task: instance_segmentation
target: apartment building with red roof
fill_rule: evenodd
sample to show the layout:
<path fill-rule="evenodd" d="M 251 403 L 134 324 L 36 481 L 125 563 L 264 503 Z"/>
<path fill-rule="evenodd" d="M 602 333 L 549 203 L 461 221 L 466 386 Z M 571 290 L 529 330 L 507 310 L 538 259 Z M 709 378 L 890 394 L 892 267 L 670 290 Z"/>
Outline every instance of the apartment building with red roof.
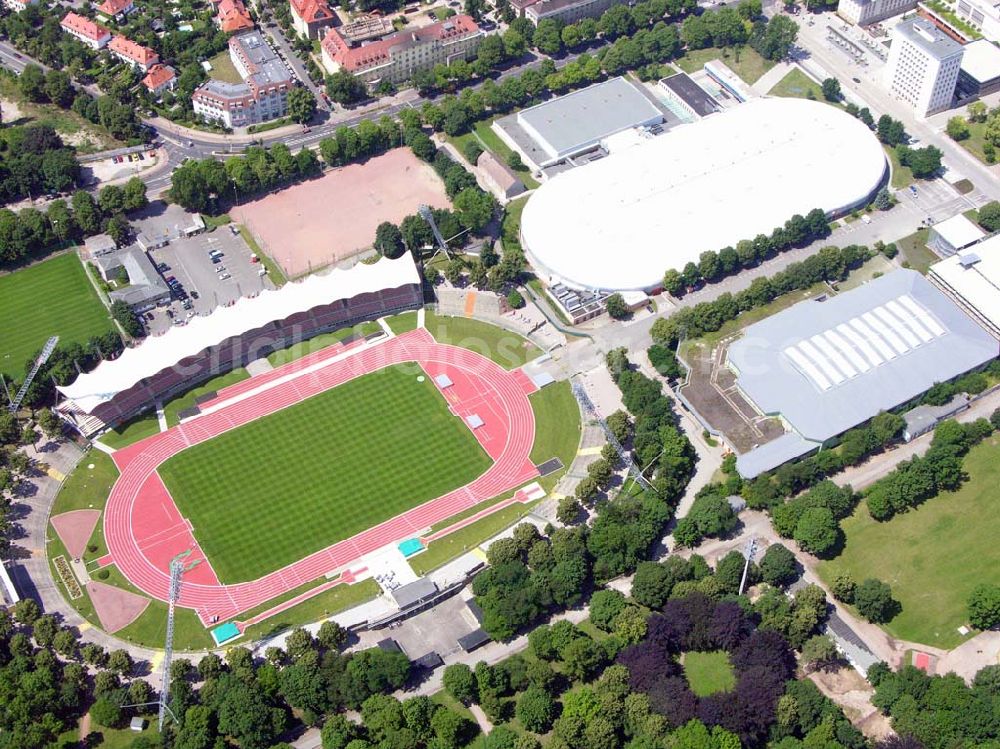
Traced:
<path fill-rule="evenodd" d="M 214 19 L 216 24 L 226 33 L 236 33 L 253 29 L 255 24 L 242 0 L 221 0 L 217 6 L 217 13 Z"/>
<path fill-rule="evenodd" d="M 166 91 L 171 90 L 175 87 L 177 78 L 176 72 L 174 68 L 168 65 L 162 64 L 155 64 L 149 70 L 146 76 L 143 78 L 142 83 L 153 95 L 160 95 Z"/>
<path fill-rule="evenodd" d="M 334 28 L 328 29 L 322 43 L 322 62 L 327 71 L 333 73 L 344 70 L 370 84 L 386 80 L 397 83 L 410 79 L 416 71 L 430 69 L 439 64 L 448 64 L 459 59 L 471 59 L 485 35 L 470 15 L 458 15 L 453 17 L 415 30 L 398 32 L 371 43 L 353 46 Z"/>
<path fill-rule="evenodd" d="M 91 20 L 74 12 L 68 12 L 63 18 L 60 25 L 63 30 L 92 49 L 97 50 L 104 48 L 113 39 L 110 31 Z"/>
<path fill-rule="evenodd" d="M 336 16 L 329 6 L 326 0 L 289 0 L 293 27 L 301 36 L 311 39 L 321 39 L 325 30 L 335 24 Z"/>
<path fill-rule="evenodd" d="M 133 0 L 105 0 L 97 6 L 97 12 L 106 18 L 120 23 L 127 15 L 135 10 L 135 8 Z"/>
<path fill-rule="evenodd" d="M 144 73 L 160 61 L 158 54 L 152 49 L 132 41 L 120 35 L 115 35 L 108 45 L 109 52 L 117 58 L 138 68 Z"/>

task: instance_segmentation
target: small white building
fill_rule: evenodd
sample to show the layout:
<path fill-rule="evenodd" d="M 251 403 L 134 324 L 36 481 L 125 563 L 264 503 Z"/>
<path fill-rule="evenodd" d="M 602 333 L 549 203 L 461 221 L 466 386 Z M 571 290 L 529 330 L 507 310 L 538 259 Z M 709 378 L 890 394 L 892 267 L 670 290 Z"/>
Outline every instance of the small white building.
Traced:
<path fill-rule="evenodd" d="M 27 5 L 36 5 L 40 0 L 1 0 L 4 7 L 13 12 L 20 12 L 26 9 Z"/>
<path fill-rule="evenodd" d="M 949 108 L 953 100 L 963 54 L 963 47 L 925 18 L 914 18 L 896 25 L 891 34 L 892 40 L 886 72 L 888 86 L 892 95 L 912 106 L 917 117 L 924 117 Z"/>
<path fill-rule="evenodd" d="M 931 228 L 927 244 L 940 255 L 949 256 L 979 241 L 985 236 L 985 232 L 976 224 L 962 214 L 958 214 L 948 219 L 936 224 Z"/>

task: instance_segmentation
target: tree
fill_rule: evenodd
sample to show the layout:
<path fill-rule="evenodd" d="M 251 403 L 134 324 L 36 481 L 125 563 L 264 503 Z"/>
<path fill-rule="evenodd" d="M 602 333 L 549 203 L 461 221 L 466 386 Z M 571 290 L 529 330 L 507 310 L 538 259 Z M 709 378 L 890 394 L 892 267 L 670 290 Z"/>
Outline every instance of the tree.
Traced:
<path fill-rule="evenodd" d="M 906 138 L 905 128 L 901 122 L 885 114 L 878 119 L 876 126 L 876 133 L 880 141 L 891 146 L 895 146 L 903 142 Z"/>
<path fill-rule="evenodd" d="M 143 336 L 143 328 L 141 323 L 132 309 L 127 303 L 122 300 L 117 300 L 111 304 L 110 310 L 113 318 L 121 325 L 123 330 L 132 338 Z"/>
<path fill-rule="evenodd" d="M 899 605 L 893 600 L 891 588 L 887 583 L 870 577 L 856 587 L 854 598 L 854 604 L 861 616 L 873 623 L 883 623 L 889 621 L 895 614 Z"/>
<path fill-rule="evenodd" d="M 559 499 L 557 510 L 556 518 L 560 523 L 567 524 L 573 523 L 577 518 L 582 510 L 582 506 L 578 500 L 572 496 L 564 496 Z"/>
<path fill-rule="evenodd" d="M 823 507 L 810 507 L 803 511 L 795 528 L 793 537 L 803 550 L 821 556 L 829 552 L 837 544 L 839 533 L 839 527 L 830 509 Z"/>
<path fill-rule="evenodd" d="M 821 670 L 836 662 L 839 657 L 838 650 L 832 640 L 827 635 L 815 635 L 807 640 L 801 649 L 803 662 L 808 666 Z"/>
<path fill-rule="evenodd" d="M 99 725 L 108 728 L 118 728 L 122 724 L 124 715 L 120 707 L 109 697 L 99 697 L 91 707 L 90 712 L 91 718 Z"/>
<path fill-rule="evenodd" d="M 831 591 L 835 599 L 849 604 L 854 602 L 856 588 L 856 584 L 853 578 L 849 574 L 843 573 L 836 576 L 831 583 Z"/>
<path fill-rule="evenodd" d="M 992 201 L 980 207 L 978 211 L 977 222 L 985 229 L 990 232 L 1000 231 L 1000 202 L 996 201 Z"/>
<path fill-rule="evenodd" d="M 918 149 L 911 149 L 901 144 L 896 146 L 896 154 L 902 166 L 908 166 L 915 177 L 921 179 L 929 178 L 935 175 L 941 168 L 941 161 L 943 154 L 940 150 L 933 146 L 928 146 Z"/>
<path fill-rule="evenodd" d="M 821 88 L 824 97 L 827 101 L 836 102 L 840 100 L 842 96 L 841 87 L 838 79 L 832 77 L 823 80 Z"/>
<path fill-rule="evenodd" d="M 46 97 L 45 88 L 45 76 L 41 68 L 33 64 L 27 64 L 17 79 L 18 86 L 22 94 L 31 102 L 39 102 L 44 101 Z"/>
<path fill-rule="evenodd" d="M 663 279 L 663 286 L 665 291 L 669 294 L 675 296 L 679 295 L 684 289 L 684 282 L 679 271 L 675 269 L 668 269 L 665 273 Z"/>
<path fill-rule="evenodd" d="M 143 208 L 148 205 L 147 190 L 145 183 L 137 177 L 132 177 L 125 184 L 122 191 L 122 206 L 125 211 L 130 212 Z"/>
<path fill-rule="evenodd" d="M 395 259 L 401 257 L 406 251 L 401 230 L 393 223 L 386 221 L 379 224 L 376 230 L 376 235 L 374 243 L 374 247 L 384 256 L 390 259 Z"/>
<path fill-rule="evenodd" d="M 122 649 L 118 649 L 111 652 L 108 657 L 107 668 L 123 676 L 130 675 L 134 668 L 134 664 L 132 659 L 128 652 Z"/>
<path fill-rule="evenodd" d="M 544 54 L 549 55 L 558 55 L 562 50 L 562 46 L 561 29 L 559 23 L 552 19 L 547 19 L 540 20 L 535 30 L 533 36 L 533 42 L 535 47 Z"/>
<path fill-rule="evenodd" d="M 513 170 L 518 171 L 526 169 L 526 168 L 518 152 L 512 150 L 506 157 L 505 161 L 508 167 Z"/>
<path fill-rule="evenodd" d="M 973 627 L 982 630 L 992 629 L 1000 625 L 1000 585 L 983 583 L 977 586 L 970 594 L 967 603 L 969 620 Z"/>
<path fill-rule="evenodd" d="M 947 121 L 946 131 L 949 137 L 956 141 L 961 141 L 970 137 L 970 129 L 965 119 L 960 116 L 954 116 Z"/>
<path fill-rule="evenodd" d="M 590 603 L 591 622 L 600 629 L 606 632 L 612 631 L 616 618 L 628 605 L 625 596 L 617 590 L 609 589 L 597 590 L 592 596 Z"/>
<path fill-rule="evenodd" d="M 475 676 L 471 668 L 465 664 L 453 664 L 446 667 L 443 673 L 443 686 L 450 696 L 466 705 L 473 703 L 478 699 L 478 690 Z"/>
<path fill-rule="evenodd" d="M 326 620 L 320 627 L 317 633 L 316 638 L 322 647 L 333 650 L 339 650 L 347 643 L 348 637 L 348 632 L 340 625 L 336 622 L 331 620 Z"/>
<path fill-rule="evenodd" d="M 775 543 L 768 547 L 762 558 L 759 566 L 762 580 L 770 585 L 783 588 L 788 586 L 798 578 L 799 574 L 797 562 L 793 553 L 781 544 Z"/>
<path fill-rule="evenodd" d="M 481 232 L 494 216 L 497 208 L 496 199 L 490 194 L 476 187 L 470 187 L 463 190 L 456 195 L 453 202 L 455 210 L 462 225 L 475 233 Z"/>
<path fill-rule="evenodd" d="M 616 292 L 608 297 L 606 301 L 606 308 L 610 317 L 620 320 L 629 316 L 630 310 L 624 300 L 622 294 Z"/>
<path fill-rule="evenodd" d="M 519 698 L 516 705 L 516 715 L 518 719 L 527 730 L 541 734 L 546 733 L 551 727 L 556 715 L 556 704 L 554 699 L 547 691 L 535 686 L 530 686 Z"/>
<path fill-rule="evenodd" d="M 873 206 L 878 210 L 883 211 L 890 209 L 892 206 L 892 198 L 887 188 L 884 187 L 879 190 L 873 202 Z"/>
<path fill-rule="evenodd" d="M 365 83 L 347 71 L 341 70 L 326 77 L 325 85 L 326 93 L 334 102 L 344 105 L 352 104 L 360 101 L 366 97 L 367 93 Z"/>
<path fill-rule="evenodd" d="M 514 309 L 519 309 L 524 306 L 525 302 L 522 295 L 515 289 L 512 289 L 507 295 L 506 299 L 509 306 Z"/>
<path fill-rule="evenodd" d="M 287 108 L 288 116 L 296 123 L 303 124 L 311 120 L 316 110 L 317 104 L 315 96 L 309 89 L 303 86 L 295 86 L 287 93 Z"/>

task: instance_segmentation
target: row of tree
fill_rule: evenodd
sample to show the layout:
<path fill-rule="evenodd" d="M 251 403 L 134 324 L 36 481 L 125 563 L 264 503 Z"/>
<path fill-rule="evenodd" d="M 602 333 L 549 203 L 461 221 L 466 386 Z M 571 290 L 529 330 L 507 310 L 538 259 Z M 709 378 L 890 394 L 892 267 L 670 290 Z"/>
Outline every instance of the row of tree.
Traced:
<path fill-rule="evenodd" d="M 955 491 L 966 479 L 962 466 L 962 458 L 973 446 L 992 434 L 995 428 L 1000 428 L 1000 408 L 994 412 L 989 420 L 983 418 L 964 424 L 951 420 L 944 421 L 936 427 L 930 447 L 925 454 L 899 463 L 893 471 L 877 481 L 865 491 L 866 503 L 869 513 L 875 520 L 885 521 L 920 504 L 944 491 Z"/>
<path fill-rule="evenodd" d="M 44 212 L 32 207 L 25 208 L 16 212 L 6 208 L 0 209 L 0 266 L 18 264 L 29 258 L 38 257 L 88 236 L 103 232 L 108 233 L 118 244 L 126 244 L 132 231 L 124 214 L 147 206 L 146 187 L 140 179 L 132 178 L 124 186 L 108 185 L 101 189 L 96 199 L 85 190 L 77 190 L 69 201 L 57 199 L 49 203 Z"/>
<path fill-rule="evenodd" d="M 31 125 L 27 126 L 10 126 L 0 131 L 0 203 L 4 204 L 38 196 L 45 193 L 53 193 L 71 190 L 79 184 L 81 175 L 79 162 L 73 149 L 66 146 L 57 133 L 48 125 Z"/>
<path fill-rule="evenodd" d="M 734 247 L 727 247 L 717 252 L 709 250 L 701 253 L 698 263 L 690 262 L 680 271 L 671 268 L 664 273 L 663 286 L 667 293 L 678 296 L 704 282 L 714 282 L 745 269 L 752 268 L 782 252 L 806 245 L 830 235 L 830 228 L 825 212 L 817 207 L 804 216 L 797 214 L 791 217 L 783 226 L 775 228 L 770 235 L 760 234 L 752 240 L 742 240 Z"/>

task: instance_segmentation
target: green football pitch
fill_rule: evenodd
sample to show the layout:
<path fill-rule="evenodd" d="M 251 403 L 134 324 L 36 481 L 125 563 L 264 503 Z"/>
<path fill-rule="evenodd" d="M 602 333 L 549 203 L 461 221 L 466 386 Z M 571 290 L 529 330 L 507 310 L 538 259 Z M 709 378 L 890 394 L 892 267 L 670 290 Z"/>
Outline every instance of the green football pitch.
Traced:
<path fill-rule="evenodd" d="M 465 484 L 484 472 L 492 462 L 470 431 L 450 410 L 428 376 L 418 382 L 418 373 L 409 367 L 391 367 L 366 375 L 179 453 L 161 466 L 160 474 L 182 514 L 192 522 L 194 534 L 222 583 L 252 580 Z"/>
<path fill-rule="evenodd" d="M 109 315 L 86 276 L 86 271 L 72 252 L 0 277 L 0 318 L 3 328 L 0 338 L 0 372 L 20 380 L 25 373 L 25 363 L 53 335 L 59 335 L 62 343 L 83 342 L 112 328 Z"/>

